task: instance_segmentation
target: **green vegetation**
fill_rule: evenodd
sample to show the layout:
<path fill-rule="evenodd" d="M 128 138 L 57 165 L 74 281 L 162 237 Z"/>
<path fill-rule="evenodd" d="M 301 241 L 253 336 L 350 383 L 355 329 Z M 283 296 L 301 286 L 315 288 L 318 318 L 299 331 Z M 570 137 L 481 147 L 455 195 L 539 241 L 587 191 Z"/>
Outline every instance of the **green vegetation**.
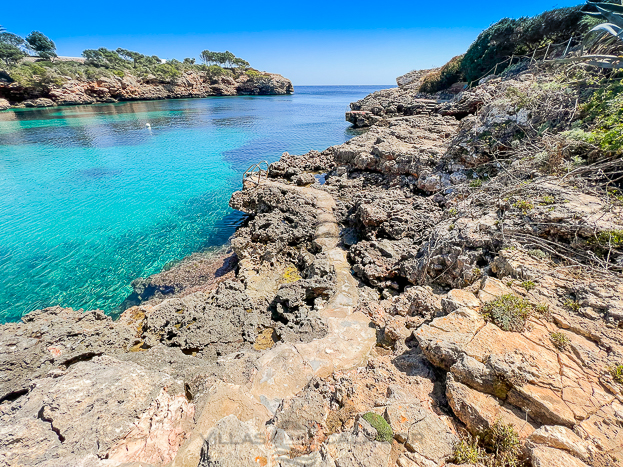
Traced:
<path fill-rule="evenodd" d="M 556 202 L 554 197 L 549 195 L 544 195 L 546 196 L 543 196 L 540 204 L 543 205 L 551 205 L 556 203 L 554 202 Z"/>
<path fill-rule="evenodd" d="M 534 310 L 533 305 L 529 302 L 512 294 L 505 294 L 492 301 L 485 303 L 482 312 L 483 316 L 487 321 L 491 321 L 505 331 L 522 332 L 525 328 L 527 320 Z"/>
<path fill-rule="evenodd" d="M 503 424 L 498 420 L 494 425 L 480 434 L 474 439 L 469 437 L 460 441 L 455 447 L 453 455 L 452 462 L 458 464 L 483 465 L 489 467 L 517 467 L 523 465 L 521 444 L 517 432 L 512 424 Z"/>
<path fill-rule="evenodd" d="M 548 44 L 566 42 L 571 36 L 578 36 L 590 30 L 597 23 L 584 16 L 581 6 L 550 10 L 533 17 L 524 17 L 517 19 L 504 18 L 483 31 L 469 48 L 465 54 L 453 58 L 437 72 L 430 73 L 423 78 L 420 88 L 421 92 L 436 92 L 447 88 L 459 81 L 475 81 L 494 71 L 499 74 L 511 65 L 509 58 L 513 56 L 517 57 L 529 54 L 538 47 L 544 47 Z"/>
<path fill-rule="evenodd" d="M 478 79 L 494 67 L 498 63 L 513 55 L 524 55 L 539 47 L 543 46 L 549 43 L 558 43 L 566 41 L 571 37 L 588 31 L 590 26 L 583 21 L 583 15 L 579 7 L 570 7 L 551 10 L 530 18 L 525 17 L 517 19 L 504 18 L 481 33 L 465 54 L 462 63 L 461 68 L 466 80 L 471 81 Z M 498 67 L 497 72 L 500 72 L 511 63 L 507 63 Z"/>
<path fill-rule="evenodd" d="M 596 144 L 606 151 L 620 151 L 623 147 L 623 81 L 618 81 L 596 89 L 590 98 L 581 108 L 583 120 L 592 127 L 592 131 L 579 133 L 581 132 L 576 131 L 575 136 L 579 139 L 583 139 L 591 143 Z"/>
<path fill-rule="evenodd" d="M 609 371 L 611 375 L 616 382 L 620 384 L 623 384 L 623 364 L 617 364 L 619 365 L 614 365 L 611 367 Z"/>
<path fill-rule="evenodd" d="M 31 49 L 37 52 L 38 56 L 43 59 L 50 60 L 57 57 L 56 51 L 56 47 L 53 41 L 46 36 L 42 33 L 38 31 L 33 31 L 27 36 L 25 40 L 29 45 Z"/>
<path fill-rule="evenodd" d="M 365 420 L 374 428 L 377 430 L 376 441 L 383 442 L 387 442 L 391 443 L 393 439 L 393 431 L 391 427 L 383 417 L 373 412 L 367 412 L 361 417 Z"/>
<path fill-rule="evenodd" d="M 528 250 L 528 254 L 534 258 L 543 260 L 548 258 L 548 254 L 539 249 L 531 249 L 533 250 Z"/>
<path fill-rule="evenodd" d="M 535 315 L 542 319 L 549 321 L 553 320 L 552 319 L 552 315 L 548 305 L 542 304 L 538 304 L 537 306 L 536 304 L 534 311 Z"/>
<path fill-rule="evenodd" d="M 477 179 L 470 180 L 469 187 L 476 188 L 481 187 L 483 183 L 482 181 L 483 180 L 479 178 Z"/>
<path fill-rule="evenodd" d="M 525 215 L 530 210 L 534 208 L 533 204 L 530 202 L 526 200 L 519 199 L 513 204 L 513 208 L 514 207 L 521 210 Z"/>
<path fill-rule="evenodd" d="M 623 230 L 613 230 L 611 231 L 602 231 L 595 237 L 590 240 L 590 243 L 596 244 L 603 247 L 611 247 L 615 248 L 623 246 Z"/>
<path fill-rule="evenodd" d="M 580 304 L 576 301 L 570 299 L 566 299 L 564 303 L 564 306 L 568 309 L 575 312 L 579 311 L 580 307 L 581 308 Z"/>
<path fill-rule="evenodd" d="M 620 39 L 623 32 L 623 9 L 619 3 L 609 2 L 601 2 L 590 5 L 598 11 L 583 11 L 583 13 L 594 18 L 599 18 L 608 22 L 597 25 L 590 31 L 603 30 Z"/>
<path fill-rule="evenodd" d="M 502 424 L 499 420 L 492 427 L 483 434 L 483 444 L 486 450 L 493 454 L 493 460 L 488 465 L 499 467 L 513 467 L 521 465 L 521 444 L 517 432 L 512 424 Z"/>
<path fill-rule="evenodd" d="M 529 280 L 527 281 L 523 281 L 521 284 L 522 287 L 527 291 L 529 291 L 535 288 L 536 286 L 535 282 Z"/>
<path fill-rule="evenodd" d="M 423 77 L 419 90 L 421 92 L 434 93 L 448 88 L 455 83 L 460 81 L 462 78 L 461 64 L 464 55 L 460 55 L 452 58 L 452 59 L 438 70 L 430 73 Z"/>
<path fill-rule="evenodd" d="M 229 68 L 233 68 L 233 67 L 245 69 L 249 67 L 249 63 L 242 59 L 237 57 L 232 53 L 228 51 L 224 52 L 212 52 L 208 50 L 203 50 L 200 55 L 202 61 L 207 65 L 216 65 L 225 66 Z"/>
<path fill-rule="evenodd" d="M 452 462 L 456 464 L 468 464 L 472 465 L 477 464 L 479 460 L 482 456 L 482 454 L 477 442 L 478 439 L 474 440 L 469 440 L 463 439 L 455 446 L 453 454 Z"/>
<path fill-rule="evenodd" d="M 561 351 L 566 349 L 569 345 L 570 341 L 566 334 L 559 332 L 551 332 L 550 335 L 550 340 L 557 349 Z"/>
<path fill-rule="evenodd" d="M 186 58 L 182 61 L 174 59 L 164 60 L 155 55 L 147 55 L 121 48 L 111 50 L 104 48 L 83 50 L 84 63 L 76 61 L 62 61 L 54 60 L 57 56 L 55 43 L 39 31 L 33 31 L 25 39 L 0 28 L 0 58 L 5 64 L 5 70 L 12 80 L 24 86 L 37 87 L 63 83 L 67 78 L 88 80 L 93 79 L 123 77 L 130 74 L 140 78 L 158 79 L 165 82 L 174 80 L 187 71 L 201 72 L 211 80 L 224 76 L 240 77 L 245 71 L 251 79 L 265 76 L 257 71 L 249 68 L 249 63 L 230 52 L 211 52 L 205 49 L 200 55 L 205 64 L 196 64 L 194 58 Z M 21 60 L 34 53 L 38 59 L 34 62 Z"/>

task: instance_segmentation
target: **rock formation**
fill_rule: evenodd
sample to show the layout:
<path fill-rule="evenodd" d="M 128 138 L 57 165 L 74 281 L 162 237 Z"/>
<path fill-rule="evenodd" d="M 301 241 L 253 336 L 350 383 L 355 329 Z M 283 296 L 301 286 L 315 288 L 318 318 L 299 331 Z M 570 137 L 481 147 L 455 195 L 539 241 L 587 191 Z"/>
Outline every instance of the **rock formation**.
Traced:
<path fill-rule="evenodd" d="M 244 73 L 237 77 L 224 76 L 213 78 L 204 73 L 195 71 L 186 71 L 180 77 L 169 80 L 160 80 L 153 76 L 140 78 L 127 74 L 121 77 L 90 79 L 68 79 L 59 84 L 48 84 L 40 86 L 23 86 L 17 83 L 7 83 L 0 81 L 0 110 L 7 109 L 9 103 L 14 107 L 48 107 L 58 105 L 77 105 L 99 103 L 112 103 L 120 101 L 183 98 L 217 96 L 246 95 L 290 94 L 294 92 L 292 82 L 278 74 L 262 74 L 256 77 L 250 77 Z"/>

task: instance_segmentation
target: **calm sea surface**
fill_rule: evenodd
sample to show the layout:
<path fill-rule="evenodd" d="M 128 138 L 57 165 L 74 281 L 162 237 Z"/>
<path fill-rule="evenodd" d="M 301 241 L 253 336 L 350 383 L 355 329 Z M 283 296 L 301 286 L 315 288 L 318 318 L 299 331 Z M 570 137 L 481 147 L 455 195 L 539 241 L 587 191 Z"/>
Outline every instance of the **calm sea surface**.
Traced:
<path fill-rule="evenodd" d="M 240 214 L 227 207 L 230 194 L 241 186 L 241 176 L 250 164 L 263 160 L 276 161 L 284 150 L 297 155 L 343 142 L 354 136 L 343 116 L 349 103 L 385 86 L 298 86 L 292 96 L 231 97 L 140 102 L 0 112 L 0 322 L 15 321 L 28 311 L 54 305 L 88 309 L 99 308 L 114 315 L 131 290 L 131 280 L 158 272 L 168 263 L 226 243 L 241 220 Z"/>

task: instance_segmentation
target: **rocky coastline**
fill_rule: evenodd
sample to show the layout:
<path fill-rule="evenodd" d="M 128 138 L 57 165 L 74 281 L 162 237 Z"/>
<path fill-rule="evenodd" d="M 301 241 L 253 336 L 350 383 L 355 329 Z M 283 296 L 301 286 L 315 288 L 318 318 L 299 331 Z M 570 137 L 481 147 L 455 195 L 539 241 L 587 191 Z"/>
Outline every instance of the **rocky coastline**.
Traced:
<path fill-rule="evenodd" d="M 212 96 L 258 95 L 281 95 L 294 93 L 292 82 L 280 75 L 268 73 L 257 73 L 253 76 L 243 73 L 238 75 L 214 77 L 200 71 L 185 71 L 180 77 L 169 80 L 165 80 L 150 76 L 140 78 L 127 73 L 122 77 L 117 76 L 92 79 L 65 79 L 58 83 L 40 84 L 36 86 L 28 86 L 0 80 L 0 109 L 50 107 L 60 105 L 80 105 L 100 103 L 112 103 L 124 101 L 187 98 L 202 98 Z"/>
<path fill-rule="evenodd" d="M 57 307 L 30 313 L 19 322 L 0 326 L 0 466 L 198 466 L 433 467 L 459 464 L 606 467 L 623 464 L 623 382 L 613 370 L 623 363 L 623 251 L 612 234 L 623 231 L 622 202 L 600 183 L 621 168 L 619 159 L 582 141 L 563 138 L 577 116 L 573 104 L 581 89 L 555 86 L 556 69 L 538 65 L 513 71 L 448 99 L 424 95 L 436 105 L 418 106 L 417 77 L 397 89 L 373 94 L 350 108 L 380 117 L 365 124 L 370 129 L 341 145 L 297 156 L 284 153 L 259 184 L 249 179 L 229 204 L 249 216 L 231 240 L 231 252 L 212 259 L 195 258 L 157 276 L 135 282 L 134 301 L 115 322 L 98 310 L 85 312 Z M 534 131 L 547 121 L 549 131 Z"/>

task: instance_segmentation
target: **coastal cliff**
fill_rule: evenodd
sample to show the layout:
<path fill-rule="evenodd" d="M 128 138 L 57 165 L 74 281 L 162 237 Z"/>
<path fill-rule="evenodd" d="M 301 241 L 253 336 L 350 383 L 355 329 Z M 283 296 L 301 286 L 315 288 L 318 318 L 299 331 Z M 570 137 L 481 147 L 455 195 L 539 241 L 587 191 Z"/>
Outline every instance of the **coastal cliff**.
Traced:
<path fill-rule="evenodd" d="M 182 98 L 198 98 L 212 96 L 255 95 L 275 95 L 290 94 L 294 92 L 292 84 L 289 80 L 278 74 L 262 73 L 247 74 L 240 73 L 229 76 L 212 76 L 208 73 L 197 71 L 185 71 L 179 77 L 171 79 L 162 79 L 154 76 L 138 77 L 127 73 L 123 77 L 115 76 L 102 77 L 94 79 L 81 78 L 63 79 L 59 81 L 44 84 L 30 85 L 0 80 L 0 110 L 29 107 L 48 107 L 58 105 L 78 105 L 100 103 L 112 103 L 122 101 Z"/>

